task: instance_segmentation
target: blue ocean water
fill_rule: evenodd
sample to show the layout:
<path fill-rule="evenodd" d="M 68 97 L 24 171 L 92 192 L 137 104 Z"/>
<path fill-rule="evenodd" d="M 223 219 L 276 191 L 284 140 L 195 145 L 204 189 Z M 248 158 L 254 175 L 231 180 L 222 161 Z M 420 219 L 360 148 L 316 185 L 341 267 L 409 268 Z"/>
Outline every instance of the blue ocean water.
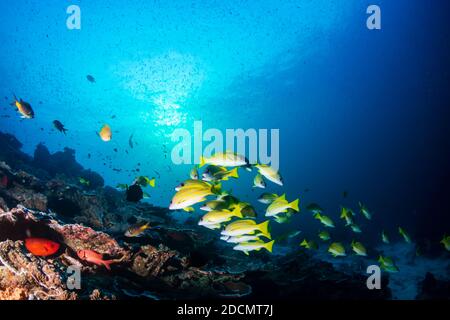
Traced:
<path fill-rule="evenodd" d="M 101 174 L 108 185 L 131 182 L 138 173 L 129 171 L 139 168 L 141 174 L 157 177 L 157 187 L 149 191 L 151 204 L 168 206 L 176 185 L 187 178 L 192 165 L 173 165 L 170 152 L 176 143 L 169 138 L 176 128 L 193 129 L 194 121 L 202 121 L 203 128 L 280 129 L 280 170 L 284 179 L 284 188 L 269 183 L 267 191 L 284 192 L 291 198 L 299 197 L 302 206 L 312 202 L 318 203 L 337 220 L 340 205 L 356 207 L 358 201 L 364 202 L 374 214 L 373 220 L 362 224 L 365 241 L 375 246 L 382 228 L 395 235 L 400 224 L 417 240 L 438 242 L 449 229 L 448 200 L 450 193 L 448 104 L 449 98 L 449 31 L 444 26 L 449 4 L 445 1 L 376 1 L 382 10 L 382 30 L 366 29 L 366 9 L 373 1 L 346 0 L 336 1 L 315 0 L 207 1 L 54 1 L 0 1 L 0 80 L 1 114 L 11 117 L 0 117 L 0 130 L 14 134 L 24 145 L 24 150 L 32 155 L 37 144 L 42 142 L 53 152 L 69 147 L 75 149 L 77 160 L 84 166 Z M 260 193 L 251 188 L 253 175 L 242 170 L 239 182 L 227 182 L 226 187 L 253 204 Z M 31 103 L 37 116 L 32 120 L 22 120 L 10 105 L 13 93 Z M 303 212 L 292 224 L 307 236 L 313 236 L 319 227 L 317 221 L 309 218 Z M 70 30 L 66 27 L 67 7 L 72 4 L 79 5 L 81 12 L 81 30 Z M 111 143 L 103 143 L 96 135 L 104 123 L 114 130 Z M 53 129 L 52 121 L 58 119 L 69 129 L 66 137 Z M 337 230 L 336 235 L 349 242 L 352 236 Z M 95 77 L 95 84 L 86 80 L 87 74 Z M 135 145 L 130 149 L 129 140 L 132 134 Z"/>

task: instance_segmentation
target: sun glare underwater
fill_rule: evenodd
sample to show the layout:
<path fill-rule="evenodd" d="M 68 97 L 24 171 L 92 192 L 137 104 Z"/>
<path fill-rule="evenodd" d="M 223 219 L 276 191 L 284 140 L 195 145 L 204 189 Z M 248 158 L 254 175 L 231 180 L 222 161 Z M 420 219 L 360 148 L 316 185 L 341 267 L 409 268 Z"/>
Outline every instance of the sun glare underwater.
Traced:
<path fill-rule="evenodd" d="M 0 299 L 51 299 L 138 298 L 162 300 L 208 298 L 337 299 L 450 299 L 450 220 L 449 31 L 445 25 L 449 4 L 445 1 L 362 1 L 358 0 L 160 1 L 51 1 L 23 0 L 0 3 Z M 238 152 L 229 148 L 227 130 L 249 134 L 241 140 L 247 144 Z M 77 270 L 80 279 L 70 276 L 65 269 Z M 373 289 L 367 280 L 374 268 Z M 377 28 L 369 28 L 370 20 L 380 22 Z M 259 154 L 253 162 L 250 154 L 252 150 Z"/>

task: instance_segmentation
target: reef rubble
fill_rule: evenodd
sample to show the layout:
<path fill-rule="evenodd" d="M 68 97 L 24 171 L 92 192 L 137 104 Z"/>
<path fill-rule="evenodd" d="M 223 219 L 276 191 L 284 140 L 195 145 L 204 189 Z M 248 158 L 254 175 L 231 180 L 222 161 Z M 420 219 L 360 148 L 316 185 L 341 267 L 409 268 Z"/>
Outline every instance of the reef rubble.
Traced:
<path fill-rule="evenodd" d="M 95 187 L 88 190 L 77 183 L 77 177 L 86 170 L 76 163 L 73 151 L 67 150 L 52 156 L 43 145 L 39 145 L 34 158 L 22 153 L 20 143 L 12 136 L 0 133 L 0 223 L 0 299 L 58 299 L 62 300 L 79 299 L 93 300 L 116 299 L 216 299 L 220 298 L 237 299 L 388 299 L 391 293 L 385 284 L 381 290 L 367 290 L 366 279 L 363 275 L 349 275 L 335 270 L 331 264 L 315 259 L 301 251 L 290 253 L 284 256 L 272 256 L 262 253 L 248 257 L 221 245 L 215 233 L 195 225 L 182 224 L 173 218 L 168 209 L 154 206 L 146 202 L 135 204 L 126 203 L 124 193 L 103 185 L 103 179 L 97 178 Z M 33 255 L 23 243 L 29 237 L 43 238 L 59 243 L 60 247 L 55 254 L 45 257 Z M 149 221 L 153 227 L 146 236 L 137 238 L 126 238 L 123 232 L 136 221 Z M 79 250 L 92 250 L 111 262 L 111 269 L 80 259 Z M 58 161 L 63 161 L 74 170 L 58 171 Z M 77 274 L 80 278 L 79 286 L 73 286 Z M 97 177 L 96 173 L 89 172 L 90 176 Z M 383 278 L 384 284 L 390 279 Z"/>

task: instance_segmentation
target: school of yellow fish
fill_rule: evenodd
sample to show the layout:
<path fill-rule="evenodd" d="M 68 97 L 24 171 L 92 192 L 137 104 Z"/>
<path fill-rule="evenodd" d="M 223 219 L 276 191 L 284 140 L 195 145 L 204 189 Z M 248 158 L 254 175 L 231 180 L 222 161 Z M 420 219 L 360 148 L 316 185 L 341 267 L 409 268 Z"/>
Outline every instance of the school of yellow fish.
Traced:
<path fill-rule="evenodd" d="M 254 178 L 252 188 L 267 188 L 266 180 L 283 187 L 283 180 L 279 172 L 270 166 L 263 164 L 251 164 L 244 156 L 231 152 L 215 153 L 212 157 L 201 157 L 199 166 L 192 169 L 190 173 L 190 178 L 175 188 L 176 192 L 170 204 L 169 209 L 193 212 L 196 204 L 203 203 L 200 209 L 206 212 L 200 220 L 198 224 L 207 228 L 220 231 L 220 239 L 234 245 L 233 249 L 240 251 L 248 255 L 250 251 L 258 251 L 262 249 L 272 252 L 274 242 L 270 230 L 270 221 L 278 223 L 289 223 L 292 219 L 293 215 L 300 212 L 299 199 L 288 199 L 286 194 L 264 193 L 258 198 L 259 202 L 267 205 L 265 214 L 266 220 L 259 223 L 255 222 L 256 212 L 251 203 L 243 202 L 229 193 L 222 190 L 222 182 L 231 179 L 239 179 L 238 167 L 251 171 L 256 168 L 257 173 Z M 325 228 L 331 229 L 337 227 L 333 219 L 323 213 L 323 209 L 313 202 L 305 207 Z M 341 207 L 340 217 L 344 222 L 346 227 L 356 234 L 362 233 L 362 229 L 356 222 L 356 213 L 351 208 Z M 12 104 L 24 119 L 33 119 L 35 114 L 31 104 L 15 97 Z M 389 272 L 397 272 L 398 268 L 391 257 L 378 256 L 378 261 L 382 269 Z M 334 257 L 346 256 L 346 250 L 342 242 L 332 242 L 328 247 L 328 252 Z M 361 242 L 353 240 L 350 245 L 351 250 L 358 256 L 368 256 L 367 250 Z M 130 227 L 126 234 L 130 237 L 138 236 L 150 227 L 147 223 Z M 105 124 L 97 134 L 103 142 L 109 142 L 112 138 L 112 131 L 110 126 Z M 318 244 L 313 240 L 304 239 L 299 245 L 308 250 L 317 250 Z M 360 215 L 371 221 L 372 214 L 365 205 L 359 202 L 358 207 Z M 331 241 L 331 234 L 326 229 L 318 231 L 318 238 L 323 242 Z M 404 228 L 398 226 L 398 233 L 407 243 L 411 243 L 412 239 Z M 450 236 L 444 235 L 440 242 L 446 250 L 450 252 Z M 380 234 L 381 240 L 385 245 L 390 243 L 389 236 L 383 229 Z M 144 177 L 140 177 L 144 185 L 155 186 L 155 180 Z M 68 130 L 56 119 L 54 123 L 58 130 L 64 133 Z M 294 238 L 301 232 L 295 230 L 286 236 Z M 88 186 L 89 182 L 80 176 L 80 183 Z M 200 177 L 199 169 L 207 166 Z"/>
<path fill-rule="evenodd" d="M 267 205 L 265 213 L 266 221 L 256 222 L 256 212 L 252 205 L 239 199 L 222 189 L 222 182 L 231 179 L 239 179 L 238 168 L 244 168 L 250 171 L 255 168 L 257 172 L 254 178 L 252 187 L 264 189 L 267 185 L 266 180 L 283 187 L 283 181 L 279 172 L 268 165 L 259 164 L 251 165 L 244 156 L 232 152 L 216 153 L 209 158 L 201 157 L 199 166 L 194 167 L 190 172 L 190 179 L 183 182 L 175 188 L 176 192 L 169 206 L 171 210 L 183 210 L 187 212 L 195 211 L 193 205 L 202 204 L 199 209 L 205 212 L 198 223 L 202 226 L 220 232 L 220 239 L 233 245 L 233 249 L 241 251 L 247 255 L 252 251 L 258 251 L 262 249 L 272 252 L 274 243 L 270 230 L 270 223 L 289 223 L 294 215 L 300 212 L 299 199 L 291 199 L 284 193 L 280 195 L 273 193 L 262 193 L 258 199 L 260 203 Z M 347 255 L 345 246 L 340 242 L 331 240 L 331 235 L 326 229 L 336 228 L 336 223 L 324 211 L 319 205 L 313 203 L 306 206 L 306 210 L 311 212 L 313 217 L 321 223 L 324 229 L 318 231 L 318 237 L 323 243 L 332 242 L 328 246 L 328 252 L 334 257 L 342 257 Z M 362 233 L 360 226 L 356 223 L 357 214 L 350 208 L 341 206 L 340 217 L 347 228 L 356 235 Z M 378 256 L 378 261 L 381 268 L 388 272 L 399 272 L 398 268 L 391 257 Z M 349 246 L 354 255 L 367 257 L 368 253 L 363 243 L 353 240 Z M 372 214 L 364 204 L 359 201 L 358 206 L 359 215 L 368 220 L 372 220 Z M 318 244 L 313 240 L 304 239 L 299 245 L 308 250 L 318 250 Z M 399 227 L 397 232 L 408 244 L 412 241 L 405 228 Z M 450 250 L 450 237 L 445 235 L 441 242 L 446 250 Z M 382 243 L 389 244 L 390 241 L 386 231 L 382 230 L 380 235 Z M 286 237 L 296 237 L 300 232 L 295 230 L 288 233 Z M 198 171 L 205 166 L 202 175 Z"/>

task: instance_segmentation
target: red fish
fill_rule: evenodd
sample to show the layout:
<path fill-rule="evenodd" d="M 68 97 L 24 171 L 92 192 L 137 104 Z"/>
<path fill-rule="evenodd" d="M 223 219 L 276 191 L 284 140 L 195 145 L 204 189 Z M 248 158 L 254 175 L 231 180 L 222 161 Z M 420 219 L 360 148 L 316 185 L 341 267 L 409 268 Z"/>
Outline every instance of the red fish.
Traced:
<path fill-rule="evenodd" d="M 5 175 L 4 175 L 1 180 L 0 184 L 4 187 L 7 188 L 9 184 L 9 180 L 7 176 Z"/>
<path fill-rule="evenodd" d="M 111 264 L 117 262 L 113 260 L 103 260 L 103 256 L 100 254 L 92 250 L 79 250 L 77 253 L 78 257 L 82 260 L 98 265 L 102 265 L 106 267 L 106 269 L 111 270 L 110 265 Z"/>
<path fill-rule="evenodd" d="M 42 257 L 50 256 L 54 254 L 59 250 L 60 246 L 60 244 L 50 240 L 43 238 L 26 238 L 25 241 L 25 246 L 29 252 L 36 256 L 44 256 Z"/>

